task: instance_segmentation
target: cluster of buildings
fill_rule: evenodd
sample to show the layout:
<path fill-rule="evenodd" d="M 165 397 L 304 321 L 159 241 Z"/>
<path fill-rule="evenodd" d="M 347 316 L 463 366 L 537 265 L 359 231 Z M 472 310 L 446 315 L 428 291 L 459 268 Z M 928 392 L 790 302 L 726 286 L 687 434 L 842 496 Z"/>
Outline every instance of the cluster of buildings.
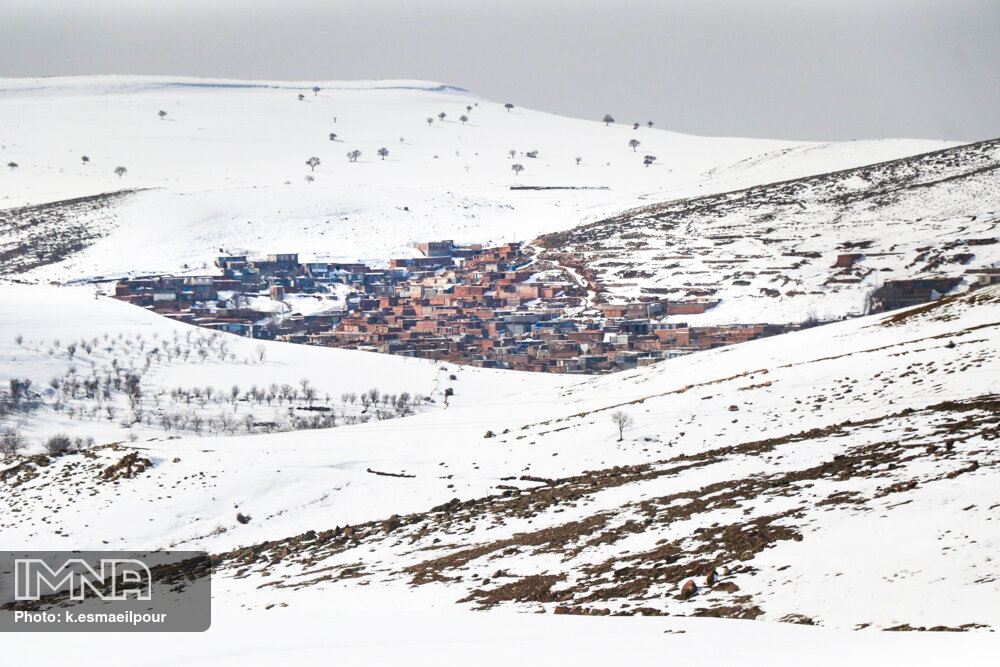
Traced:
<path fill-rule="evenodd" d="M 361 263 L 314 262 L 300 263 L 297 254 L 272 254 L 258 261 L 235 255 L 220 256 L 216 261 L 221 276 L 151 276 L 118 282 L 115 297 L 179 320 L 239 335 L 451 361 L 462 364 L 543 372 L 599 373 L 647 365 L 666 358 L 781 333 L 788 327 L 762 324 L 700 327 L 658 321 L 665 315 L 699 314 L 717 304 L 715 300 L 671 301 L 653 299 L 621 305 L 588 303 L 587 288 L 561 269 L 524 254 L 518 242 L 485 249 L 479 245 L 459 245 L 446 241 L 414 244 L 421 256 L 393 259 L 385 269 L 375 269 Z M 294 313 L 294 307 L 278 313 L 270 305 L 293 302 L 292 295 L 308 295 L 329 300 L 330 306 L 309 314 Z"/>

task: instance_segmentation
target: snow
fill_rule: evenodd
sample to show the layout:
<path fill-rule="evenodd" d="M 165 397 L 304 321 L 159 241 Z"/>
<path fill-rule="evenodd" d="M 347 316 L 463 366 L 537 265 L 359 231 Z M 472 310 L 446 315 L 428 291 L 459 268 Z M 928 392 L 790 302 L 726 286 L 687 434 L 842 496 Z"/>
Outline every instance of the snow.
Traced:
<path fill-rule="evenodd" d="M 578 120 L 516 107 L 511 111 L 468 92 L 434 83 L 407 81 L 287 83 L 219 81 L 183 78 L 107 76 L 41 79 L 0 79 L 0 136 L 4 136 L 1 158 L 21 166 L 2 170 L 0 207 L 14 207 L 131 188 L 144 189 L 119 207 L 114 223 L 101 222 L 107 236 L 79 255 L 31 274 L 34 279 L 67 281 L 99 276 L 171 271 L 210 264 L 219 248 L 256 253 L 299 251 L 303 259 L 366 260 L 384 264 L 390 257 L 412 254 L 411 242 L 444 238 L 484 244 L 531 238 L 623 210 L 644 197 L 659 200 L 718 191 L 889 159 L 954 144 L 906 139 L 825 144 L 687 136 L 662 130 Z M 510 190 L 512 185 L 562 186 L 608 189 Z M 646 152 L 659 156 L 655 165 L 646 169 L 641 159 Z M 643 153 L 633 153 L 627 142 L 638 136 Z M 516 161 L 526 168 L 515 180 L 509 166 Z M 359 162 L 347 162 L 347 150 L 362 150 Z M 322 161 L 314 172 L 304 162 L 313 155 Z M 375 156 L 381 146 L 391 151 L 384 161 Z M 119 179 L 112 169 L 126 165 L 128 173 Z M 467 113 L 471 121 L 463 125 L 457 117 Z M 521 156 L 537 149 L 538 159 Z"/>
<path fill-rule="evenodd" d="M 325 605 L 306 610 L 276 608 L 267 612 L 232 611 L 214 620 L 211 631 L 178 639 L 176 635 L 149 633 L 115 635 L 113 651 L 107 648 L 108 637 L 97 634 L 77 634 L 72 637 L 74 661 L 140 667 L 178 664 L 209 667 L 271 665 L 275 660 L 295 664 L 432 665 L 448 664 L 507 665 L 528 659 L 537 663 L 595 665 L 646 663 L 652 655 L 683 664 L 769 666 L 868 664 L 944 665 L 959 659 L 968 666 L 993 665 L 998 642 L 990 635 L 958 635 L 951 633 L 907 633 L 849 632 L 801 626 L 712 619 L 603 618 L 559 617 L 495 613 L 481 614 L 421 610 L 377 609 L 332 611 Z M 49 664 L 66 659 L 65 642 L 42 642 L 30 635 L 10 635 L 4 639 L 8 657 L 16 663 Z"/>
<path fill-rule="evenodd" d="M 216 554 L 266 542 L 295 545 L 288 559 L 247 563 L 239 577 L 225 559 L 214 576 L 215 622 L 203 636 L 119 635 L 111 652 L 99 635 L 75 636 L 73 659 L 84 664 L 245 664 L 317 662 L 509 664 L 514 659 L 588 665 L 667 658 L 699 664 L 941 664 L 984 664 L 995 655 L 998 587 L 991 558 L 998 546 L 995 421 L 989 397 L 1000 394 L 1000 287 L 972 292 L 893 322 L 894 314 L 850 320 L 606 376 L 566 377 L 478 369 L 415 359 L 219 336 L 98 295 L 91 287 L 0 283 L 0 383 L 27 377 L 45 394 L 42 406 L 4 421 L 21 429 L 34 453 L 53 432 L 96 438 L 96 448 L 38 463 L 0 463 L 0 534 L 22 548 L 201 548 Z M 21 164 L 0 174 L 0 206 L 15 207 L 127 188 L 142 189 L 93 220 L 102 237 L 80 253 L 17 278 L 34 284 L 207 267 L 218 252 L 296 252 L 302 257 L 378 261 L 413 252 L 410 242 L 444 238 L 485 244 L 569 228 L 633 206 L 808 175 L 950 146 L 941 142 L 887 141 L 817 144 L 699 137 L 578 120 L 488 102 L 466 91 L 428 82 L 235 82 L 159 77 L 0 80 L 2 158 Z M 171 410 L 268 418 L 288 413 L 288 406 L 216 399 L 237 386 L 310 383 L 339 417 L 335 428 L 275 432 L 167 430 L 157 419 L 121 423 L 130 407 L 119 393 L 105 402 L 72 397 L 57 411 L 52 379 L 143 367 L 141 409 L 149 417 Z M 677 587 L 695 571 L 672 572 L 655 550 L 669 544 L 682 565 L 699 563 L 713 530 L 753 523 L 771 542 L 743 554 L 723 545 L 708 558 L 733 568 L 720 579 L 739 591 L 704 585 L 692 600 L 678 600 Z M 567 600 L 504 599 L 491 612 L 475 613 L 477 591 L 494 592 L 504 582 L 509 578 L 562 575 Z M 370 388 L 427 395 L 411 415 L 357 423 L 361 408 L 340 396 Z M 43 664 L 66 658 L 65 645 L 22 635 L 4 641 L 11 662 Z M 608 563 L 670 572 L 633 595 L 617 591 Z M 629 613 L 645 606 L 669 617 L 553 616 L 562 603 Z M 105 481 L 100 472 L 133 450 L 153 465 L 134 477 Z M 293 537 L 348 525 L 365 534 L 343 549 Z M 711 605 L 760 608 L 755 622 L 690 616 Z M 175 387 L 213 387 L 216 398 L 179 406 L 168 392 Z M 955 627 L 969 623 L 985 626 L 966 633 L 879 632 L 898 625 Z M 960 220 L 958 210 L 911 231 L 910 245 Z M 936 194 L 902 204 L 896 221 L 923 207 L 961 207 Z M 466 557 L 434 566 L 441 578 L 420 584 L 411 569 L 459 552 Z M 818 212 L 808 219 L 808 233 L 857 234 L 858 219 L 827 231 Z M 344 303 L 291 297 L 288 306 L 306 314 Z M 773 316 L 734 297 L 723 317 Z M 635 418 L 621 441 L 608 415 L 617 409 Z M 539 152 L 514 179 L 511 150 Z M 359 565 L 360 575 L 314 581 L 317 566 L 335 573 Z M 67 411 L 97 406 L 116 408 L 119 420 Z M 512 183 L 609 189 L 509 190 Z M 389 531 L 377 526 L 394 515 L 415 520 Z M 775 622 L 806 615 L 822 627 Z M 322 158 L 310 185 L 304 160 Z M 455 510 L 432 511 L 455 497 L 463 503 Z M 356 165 L 343 157 L 353 147 L 364 153 Z M 153 347 L 188 349 L 156 357 Z M 640 162 L 645 152 L 659 157 L 649 169 Z M 119 163 L 130 170 L 120 181 L 111 171 Z M 847 296 L 828 301 L 842 311 Z"/>

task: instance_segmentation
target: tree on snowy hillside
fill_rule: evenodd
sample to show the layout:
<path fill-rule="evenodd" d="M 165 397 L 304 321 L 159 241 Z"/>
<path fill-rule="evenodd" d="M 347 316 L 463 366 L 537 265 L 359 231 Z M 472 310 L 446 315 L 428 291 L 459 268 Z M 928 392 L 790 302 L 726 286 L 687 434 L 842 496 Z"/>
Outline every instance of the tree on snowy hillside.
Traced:
<path fill-rule="evenodd" d="M 347 153 L 347 156 L 350 162 L 356 162 L 361 155 L 361 150 L 355 149 Z"/>
<path fill-rule="evenodd" d="M 615 122 L 615 119 L 609 114 L 605 114 L 602 120 L 606 125 L 607 126 Z"/>
<path fill-rule="evenodd" d="M 464 125 L 469 119 L 466 115 L 462 115 L 459 119 L 462 124 Z"/>
<path fill-rule="evenodd" d="M 381 158 L 383 161 L 389 154 L 389 152 L 387 148 L 383 147 L 378 149 L 377 153 Z"/>
<path fill-rule="evenodd" d="M 633 139 L 629 141 L 629 146 L 632 147 L 634 152 L 635 152 L 637 148 L 641 143 L 638 139 Z"/>
<path fill-rule="evenodd" d="M 442 112 L 438 114 L 438 118 L 443 122 L 445 119 L 447 115 L 445 112 Z"/>
<path fill-rule="evenodd" d="M 510 112 L 513 107 L 514 109 L 514 105 L 511 103 L 506 103 L 504 106 L 507 111 Z"/>
<path fill-rule="evenodd" d="M 320 88 L 317 86 L 316 86 L 312 88 L 314 95 L 318 95 L 318 92 L 320 92 Z"/>
<path fill-rule="evenodd" d="M 426 120 L 429 126 L 431 126 L 432 125 L 434 121 L 433 117 L 428 117 Z"/>
<path fill-rule="evenodd" d="M 512 165 L 511 169 L 514 171 L 516 176 L 519 175 L 520 172 L 524 170 L 524 166 L 518 163 L 516 163 Z"/>
<path fill-rule="evenodd" d="M 167 114 L 168 113 L 164 110 L 160 110 L 158 113 L 159 116 L 162 121 L 166 116 Z"/>
<path fill-rule="evenodd" d="M 5 460 L 15 455 L 23 448 L 25 443 L 23 437 L 15 430 L 11 428 L 7 428 L 0 432 L 0 454 L 2 454 Z"/>
<path fill-rule="evenodd" d="M 329 140 L 331 141 L 335 141 L 337 137 L 337 134 L 335 133 L 330 133 L 329 136 Z"/>
<path fill-rule="evenodd" d="M 610 417 L 612 421 L 619 430 L 619 442 L 623 440 L 623 430 L 633 425 L 634 421 L 632 417 L 623 411 L 619 410 L 611 414 Z"/>
<path fill-rule="evenodd" d="M 18 168 L 18 163 L 12 161 L 7 164 L 8 167 L 13 170 L 14 169 Z"/>
<path fill-rule="evenodd" d="M 311 168 L 311 172 L 315 170 L 315 167 L 320 166 L 321 162 L 320 158 L 314 156 L 307 159 L 305 163 Z"/>
<path fill-rule="evenodd" d="M 88 164 L 90 160 L 88 156 L 85 155 L 81 157 L 81 160 L 84 165 Z"/>
<path fill-rule="evenodd" d="M 643 161 L 644 165 L 647 167 L 651 165 L 657 158 L 655 156 L 651 155 L 645 155 Z"/>
<path fill-rule="evenodd" d="M 128 172 L 127 168 L 123 166 L 118 166 L 114 169 L 114 173 L 120 178 L 125 174 Z"/>

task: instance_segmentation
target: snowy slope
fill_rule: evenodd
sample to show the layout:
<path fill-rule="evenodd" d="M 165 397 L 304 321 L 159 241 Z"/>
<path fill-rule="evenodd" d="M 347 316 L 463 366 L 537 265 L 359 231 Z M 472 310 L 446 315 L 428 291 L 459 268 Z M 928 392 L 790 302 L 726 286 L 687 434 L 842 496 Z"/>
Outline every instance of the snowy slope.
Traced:
<path fill-rule="evenodd" d="M 109 442 L 194 434 L 190 418 L 198 415 L 202 422 L 199 431 L 202 435 L 263 432 L 262 422 L 274 422 L 277 430 L 299 430 L 308 426 L 291 424 L 291 413 L 303 417 L 332 413 L 340 426 L 365 417 L 377 421 L 398 416 L 391 406 L 381 404 L 365 410 L 359 397 L 345 402 L 343 393 L 363 394 L 374 388 L 386 395 L 408 394 L 424 397 L 412 407 L 418 413 L 433 413 L 462 404 L 468 395 L 466 384 L 479 392 L 502 393 L 555 385 L 556 378 L 537 378 L 514 372 L 492 372 L 440 362 L 251 339 L 206 331 L 106 297 L 95 298 L 92 288 L 0 285 L 0 386 L 6 391 L 11 380 L 31 380 L 34 409 L 19 411 L 5 420 L 26 438 L 29 452 L 39 452 L 44 440 L 57 433 Z M 141 377 L 140 420 L 136 416 L 120 387 L 111 387 L 110 396 L 102 396 L 106 382 L 121 379 L 131 372 Z M 254 388 L 266 393 L 286 386 L 297 394 L 289 399 L 246 396 Z M 316 391 L 312 404 L 304 397 L 303 379 Z M 186 423 L 163 424 L 163 415 L 188 418 Z M 85 383 L 96 382 L 96 395 L 86 395 Z M 450 387 L 457 393 L 446 401 L 443 393 Z M 257 425 L 249 427 L 243 420 L 249 415 Z M 234 386 L 239 389 L 237 400 L 231 400 Z M 330 412 L 309 411 L 309 406 Z"/>
<path fill-rule="evenodd" d="M 552 662 L 638 661 L 656 655 L 717 664 L 842 664 L 845 660 L 923 663 L 959 655 L 976 665 L 997 646 L 987 633 L 877 633 L 878 628 L 994 630 L 997 626 L 997 499 L 1000 288 L 983 289 L 903 313 L 864 318 L 681 358 L 627 373 L 584 378 L 492 371 L 365 353 L 220 337 L 96 295 L 90 287 L 0 285 L 0 393 L 14 380 L 31 379 L 30 405 L 2 418 L 29 441 L 25 455 L 0 463 L 0 536 L 21 548 L 199 548 L 219 556 L 214 579 L 216 629 L 196 639 L 123 638 L 124 657 L 87 638 L 82 663 L 221 664 L 342 659 L 392 664 L 400 659 L 510 664 L 512 643 Z M 660 130 L 569 119 L 483 100 L 468 92 L 427 82 L 236 82 L 150 77 L 0 80 L 0 159 L 0 210 L 0 274 L 29 282 L 66 282 L 155 271 L 201 271 L 220 250 L 376 261 L 412 252 L 407 243 L 437 238 L 486 243 L 574 229 L 562 248 L 647 265 L 658 275 L 641 284 L 606 278 L 608 295 L 635 299 L 644 287 L 671 287 L 667 265 L 626 242 L 684 244 L 695 258 L 682 271 L 730 282 L 750 254 L 755 274 L 788 249 L 821 252 L 790 276 L 814 287 L 827 279 L 840 243 L 872 240 L 875 250 L 904 254 L 864 259 L 853 275 L 872 282 L 868 269 L 909 264 L 923 244 L 935 247 L 914 270 L 963 251 L 948 242 L 994 234 L 995 189 L 992 147 L 979 144 L 928 168 L 921 164 L 794 182 L 786 181 L 954 146 L 940 142 L 887 141 L 822 144 L 689 137 Z M 762 300 L 727 284 L 717 319 L 769 319 L 825 307 L 840 314 L 856 307 L 853 292 Z M 139 374 L 142 396 L 134 407 L 120 388 L 88 398 L 83 384 Z M 404 412 L 343 397 L 369 390 L 426 397 Z M 58 432 L 96 441 L 86 452 L 39 456 L 44 439 Z M 53 648 L 18 638 L 4 647 L 19 662 L 51 662 Z M 279 401 L 247 394 L 274 385 L 298 392 Z M 334 416 L 335 428 L 314 428 L 312 407 Z M 620 436 L 609 415 L 618 410 L 634 420 Z M 583 614 L 671 615 L 667 618 L 581 618 Z M 990 262 L 996 246 L 978 246 L 975 262 Z M 512 184 L 596 189 L 510 190 Z M 749 238 L 717 247 L 718 236 L 745 234 Z M 699 585 L 693 597 L 679 599 L 688 578 Z M 593 230 L 608 244 L 587 249 Z M 794 194 L 802 213 L 781 209 Z"/>
<path fill-rule="evenodd" d="M 214 586 L 222 608 L 278 604 L 352 608 L 357 605 L 466 606 L 595 613 L 699 615 L 809 622 L 840 628 L 997 626 L 992 555 L 996 548 L 996 449 L 1000 359 L 997 354 L 1000 289 L 990 288 L 894 315 L 859 319 L 665 362 L 639 371 L 584 379 L 561 379 L 557 386 L 495 391 L 489 383 L 457 382 L 464 403 L 398 420 L 291 434 L 156 440 L 9 467 L 0 498 L 21 511 L 5 515 L 2 532 L 17 544 L 143 547 L 186 546 L 222 552 Z M 134 449 L 152 465 L 131 478 L 103 482 L 100 472 Z M 620 443 L 608 414 L 622 409 L 635 420 Z M 688 600 L 677 599 L 679 586 L 691 577 L 701 589 Z M 237 511 L 252 515 L 247 526 L 235 521 Z M 714 567 L 719 581 L 707 586 L 704 579 Z"/>
<path fill-rule="evenodd" d="M 115 217 L 83 218 L 98 239 L 54 266 L 33 270 L 33 279 L 68 281 L 102 275 L 175 270 L 209 263 L 220 247 L 254 253 L 300 251 L 304 258 L 367 259 L 380 262 L 410 252 L 410 242 L 439 238 L 485 243 L 529 238 L 615 213 L 646 197 L 659 199 L 715 192 L 870 163 L 951 145 L 940 142 L 898 140 L 825 144 L 687 136 L 656 129 L 571 119 L 483 100 L 469 92 L 434 83 L 405 81 L 288 83 L 224 81 L 151 77 L 0 79 L 0 160 L 20 165 L 0 173 L 0 208 L 9 210 L 130 188 L 143 191 L 118 203 Z M 512 184 L 596 189 L 510 191 Z M 304 162 L 313 155 L 322 161 L 313 172 Z M 652 168 L 642 166 L 646 153 L 658 157 Z M 345 155 L 359 149 L 362 157 L 352 164 Z M 517 178 L 510 169 L 515 162 L 526 168 Z M 119 165 L 129 170 L 120 179 L 112 171 Z M 382 161 L 376 151 L 384 146 L 390 154 Z M 641 142 L 636 152 L 628 144 L 633 138 Z"/>
<path fill-rule="evenodd" d="M 704 315 L 679 317 L 700 324 L 739 322 L 788 322 L 836 318 L 864 313 L 866 297 L 885 281 L 945 277 L 962 279 L 961 289 L 966 288 L 965 271 L 993 267 L 1000 262 L 1000 141 L 986 141 L 875 165 L 758 186 L 731 192 L 645 205 L 572 230 L 544 235 L 537 241 L 556 257 L 588 273 L 593 289 L 610 301 L 661 298 L 680 300 L 696 297 L 722 301 Z M 837 261 L 844 255 L 853 255 L 846 264 Z"/>

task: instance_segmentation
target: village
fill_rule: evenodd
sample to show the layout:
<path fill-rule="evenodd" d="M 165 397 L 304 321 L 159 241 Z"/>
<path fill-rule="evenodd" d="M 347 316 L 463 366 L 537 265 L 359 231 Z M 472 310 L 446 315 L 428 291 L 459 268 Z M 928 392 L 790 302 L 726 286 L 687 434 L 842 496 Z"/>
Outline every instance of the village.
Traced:
<path fill-rule="evenodd" d="M 723 326 L 690 326 L 685 322 L 663 321 L 666 316 L 699 315 L 719 303 L 710 299 L 675 301 L 654 298 L 625 304 L 600 304 L 588 284 L 564 268 L 538 258 L 515 242 L 489 248 L 443 241 L 412 244 L 420 256 L 391 259 L 387 268 L 373 268 L 362 263 L 300 262 L 297 254 L 271 254 L 257 261 L 242 255 L 220 255 L 215 262 L 221 276 L 149 276 L 117 282 L 115 297 L 179 321 L 241 336 L 433 359 L 484 367 L 555 373 L 604 373 L 647 365 L 668 358 L 787 332 L 800 325 L 752 323 Z M 313 306 L 300 309 L 304 297 Z"/>

